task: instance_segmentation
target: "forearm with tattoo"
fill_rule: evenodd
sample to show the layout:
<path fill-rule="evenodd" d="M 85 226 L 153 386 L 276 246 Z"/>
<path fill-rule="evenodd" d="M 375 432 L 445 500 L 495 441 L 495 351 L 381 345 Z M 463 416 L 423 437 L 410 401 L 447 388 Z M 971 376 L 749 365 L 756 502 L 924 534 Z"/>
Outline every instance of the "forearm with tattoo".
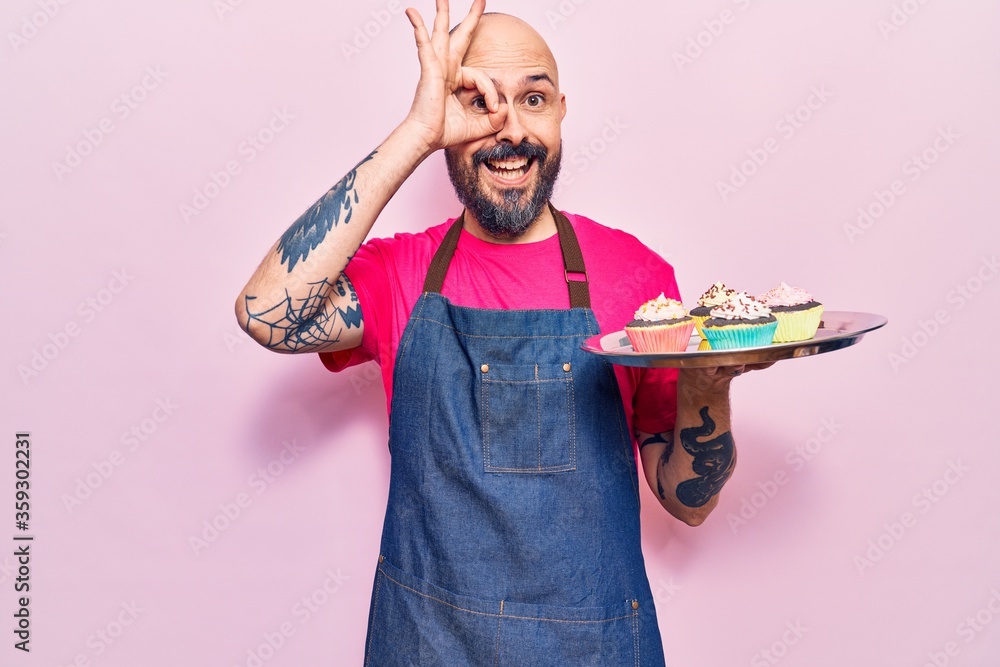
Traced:
<path fill-rule="evenodd" d="M 716 424 L 709 414 L 709 406 L 704 406 L 699 412 L 702 422 L 701 426 L 685 428 L 680 430 L 680 441 L 685 451 L 693 457 L 692 469 L 697 476 L 682 482 L 677 487 L 675 493 L 678 500 L 686 506 L 695 508 L 704 506 L 714 496 L 718 494 L 733 472 L 736 461 L 736 451 L 731 431 L 715 434 Z M 707 440 L 698 440 L 716 434 Z"/>
<path fill-rule="evenodd" d="M 255 310 L 256 297 L 246 295 L 247 331 L 252 327 L 263 327 L 267 333 L 266 340 L 261 340 L 262 344 L 271 349 L 295 353 L 317 351 L 322 348 L 337 343 L 345 330 L 361 326 L 363 319 L 356 292 L 346 276 L 342 275 L 334 285 L 325 280 L 310 284 L 309 294 L 303 298 L 294 298 L 286 292 L 285 300 L 268 308 Z M 345 308 L 332 304 L 327 298 L 334 289 L 339 297 L 350 297 L 350 305 Z"/>
<path fill-rule="evenodd" d="M 359 195 L 354 189 L 358 168 L 376 155 L 376 149 L 360 162 L 312 206 L 296 220 L 282 236 L 277 245 L 276 252 L 280 254 L 282 264 L 287 263 L 287 272 L 291 273 L 299 261 L 304 261 L 312 250 L 316 249 L 323 241 L 330 230 L 341 222 L 348 225 L 353 213 L 353 204 L 359 203 Z"/>

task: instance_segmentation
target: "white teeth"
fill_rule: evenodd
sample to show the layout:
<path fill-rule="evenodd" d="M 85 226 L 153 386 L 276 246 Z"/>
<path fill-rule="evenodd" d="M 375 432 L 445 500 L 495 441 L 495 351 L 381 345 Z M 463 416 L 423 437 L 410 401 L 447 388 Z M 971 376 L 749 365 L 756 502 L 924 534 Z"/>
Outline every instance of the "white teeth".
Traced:
<path fill-rule="evenodd" d="M 488 164 L 495 169 L 502 170 L 508 170 L 513 171 L 522 169 L 528 165 L 528 159 L 524 158 L 515 158 L 510 160 L 490 160 Z"/>

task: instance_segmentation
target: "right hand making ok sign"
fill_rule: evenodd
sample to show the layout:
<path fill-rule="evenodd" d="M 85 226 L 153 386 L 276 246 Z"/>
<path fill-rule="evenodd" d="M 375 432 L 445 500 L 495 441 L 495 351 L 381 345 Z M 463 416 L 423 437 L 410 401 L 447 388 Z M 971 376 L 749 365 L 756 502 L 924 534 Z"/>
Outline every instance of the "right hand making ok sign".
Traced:
<path fill-rule="evenodd" d="M 443 148 L 476 140 L 496 133 L 503 128 L 507 107 L 501 104 L 493 82 L 482 70 L 463 66 L 462 62 L 485 8 L 485 0 L 474 0 L 469 13 L 453 33 L 449 34 L 449 0 L 437 0 L 433 32 L 429 36 L 422 18 L 414 8 L 407 8 L 406 14 L 414 28 L 421 73 L 414 101 L 404 124 L 410 127 L 427 149 L 427 153 Z M 485 103 L 485 108 L 473 109 L 469 100 L 460 99 L 457 92 L 477 90 Z"/>

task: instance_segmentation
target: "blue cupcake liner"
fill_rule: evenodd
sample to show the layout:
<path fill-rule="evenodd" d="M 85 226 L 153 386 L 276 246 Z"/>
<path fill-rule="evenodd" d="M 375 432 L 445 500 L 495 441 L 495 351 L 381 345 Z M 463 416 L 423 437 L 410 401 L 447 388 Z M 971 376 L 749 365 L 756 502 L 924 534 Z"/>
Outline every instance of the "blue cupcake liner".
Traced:
<path fill-rule="evenodd" d="M 736 324 L 722 327 L 703 327 L 703 332 L 712 350 L 734 349 L 738 348 L 764 346 L 772 343 L 778 325 L 777 321 L 765 324 L 747 325 Z"/>

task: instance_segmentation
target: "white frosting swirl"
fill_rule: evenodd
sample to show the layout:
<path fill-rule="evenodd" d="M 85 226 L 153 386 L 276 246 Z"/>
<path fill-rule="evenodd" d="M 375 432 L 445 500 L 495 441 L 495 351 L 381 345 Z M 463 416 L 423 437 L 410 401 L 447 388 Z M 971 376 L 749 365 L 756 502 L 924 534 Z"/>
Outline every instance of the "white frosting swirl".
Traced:
<path fill-rule="evenodd" d="M 782 281 L 779 286 L 772 289 L 758 296 L 758 300 L 771 307 L 787 307 L 801 305 L 813 301 L 813 296 L 808 292 L 800 288 L 791 287 Z"/>
<path fill-rule="evenodd" d="M 746 292 L 738 292 L 723 304 L 714 308 L 710 312 L 710 317 L 729 320 L 744 319 L 755 319 L 769 316 L 771 312 L 768 307 Z"/>
<path fill-rule="evenodd" d="M 698 305 L 705 307 L 714 307 L 722 305 L 727 300 L 736 294 L 736 290 L 729 288 L 722 282 L 715 282 L 698 300 Z"/>
<path fill-rule="evenodd" d="M 663 292 L 657 298 L 643 303 L 635 313 L 634 318 L 638 320 L 652 322 L 666 320 L 673 320 L 683 318 L 687 316 L 687 312 L 682 303 L 673 299 L 666 298 Z"/>

